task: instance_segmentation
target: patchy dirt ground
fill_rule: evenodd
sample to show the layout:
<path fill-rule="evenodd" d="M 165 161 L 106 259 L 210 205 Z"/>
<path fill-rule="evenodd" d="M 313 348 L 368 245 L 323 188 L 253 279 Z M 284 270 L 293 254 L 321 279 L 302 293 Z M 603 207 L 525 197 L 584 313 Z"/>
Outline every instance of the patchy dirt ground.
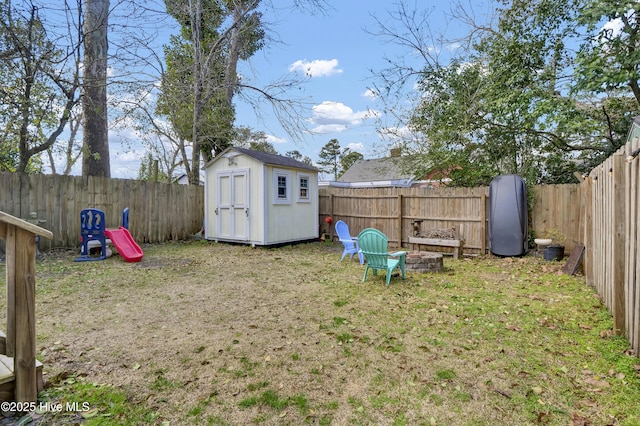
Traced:
<path fill-rule="evenodd" d="M 555 378 L 554 370 L 588 364 L 597 369 L 597 352 L 592 359 L 572 358 L 572 345 L 563 351 L 554 347 L 586 332 L 573 324 L 587 321 L 568 309 L 579 301 L 596 334 L 603 307 L 579 279 L 558 274 L 559 265 L 542 264 L 539 259 L 487 260 L 488 269 L 476 269 L 482 260 L 445 260 L 446 271 L 433 274 L 410 274 L 405 281 L 393 277 L 390 287 L 384 286 L 384 273 L 361 283 L 363 268 L 356 260 L 340 262 L 341 245 L 316 243 L 268 249 L 197 242 L 147 246 L 141 263 L 125 263 L 117 256 L 98 262 L 73 263 L 74 253 L 49 254 L 37 267 L 37 330 L 38 356 L 45 365 L 45 380 L 53 385 L 65 377 L 81 376 L 89 381 L 123 390 L 131 402 L 148 407 L 157 413 L 156 424 L 490 424 L 528 424 L 547 411 L 548 424 L 568 424 L 574 414 L 596 420 L 592 424 L 605 424 L 613 414 L 598 400 L 603 394 L 571 395 L 584 376 Z M 536 404 L 536 399 L 553 402 L 554 411 Z M 551 336 L 540 337 L 542 319 L 554 328 L 542 327 Z M 576 407 L 575 400 L 588 401 Z M 63 423 L 66 418 L 49 419 Z"/>

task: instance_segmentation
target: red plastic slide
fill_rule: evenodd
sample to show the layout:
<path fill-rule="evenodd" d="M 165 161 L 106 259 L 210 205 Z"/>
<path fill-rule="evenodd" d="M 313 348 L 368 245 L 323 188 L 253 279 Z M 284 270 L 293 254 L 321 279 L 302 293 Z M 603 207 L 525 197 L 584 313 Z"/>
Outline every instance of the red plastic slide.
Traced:
<path fill-rule="evenodd" d="M 142 250 L 138 244 L 135 241 L 127 229 L 121 226 L 117 229 L 105 229 L 105 236 L 110 239 L 121 257 L 127 262 L 137 262 L 141 261 L 143 254 Z"/>

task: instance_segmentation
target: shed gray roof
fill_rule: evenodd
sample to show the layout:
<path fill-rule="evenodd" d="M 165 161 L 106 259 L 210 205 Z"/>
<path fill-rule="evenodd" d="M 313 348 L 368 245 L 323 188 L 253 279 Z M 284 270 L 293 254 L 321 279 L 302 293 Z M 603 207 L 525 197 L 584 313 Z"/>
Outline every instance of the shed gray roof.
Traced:
<path fill-rule="evenodd" d="M 285 156 L 274 154 L 238 147 L 232 147 L 227 148 L 212 161 L 214 161 L 221 156 L 231 150 L 233 150 L 250 157 L 265 164 L 284 167 L 303 169 L 316 172 L 319 170 L 315 167 Z"/>
<path fill-rule="evenodd" d="M 410 180 L 414 179 L 414 175 L 403 170 L 401 157 L 389 157 L 387 158 L 358 160 L 336 181 L 341 182 L 368 182 L 385 181 Z"/>

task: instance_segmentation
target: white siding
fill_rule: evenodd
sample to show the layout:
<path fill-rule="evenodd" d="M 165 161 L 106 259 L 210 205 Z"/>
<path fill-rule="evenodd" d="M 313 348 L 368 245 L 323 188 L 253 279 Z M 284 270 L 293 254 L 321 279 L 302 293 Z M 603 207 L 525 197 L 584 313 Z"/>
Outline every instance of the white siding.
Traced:
<path fill-rule="evenodd" d="M 231 151 L 230 154 L 236 154 L 233 158 L 217 157 L 205 167 L 205 239 L 226 241 L 231 239 L 220 238 L 220 231 L 218 227 L 218 217 L 215 212 L 217 200 L 218 183 L 217 178 L 221 173 L 248 170 L 249 187 L 248 191 L 249 237 L 244 243 L 259 245 L 267 245 L 299 241 L 318 238 L 318 195 L 317 172 L 300 169 L 268 166 L 246 155 Z M 278 176 L 286 177 L 288 193 L 285 198 L 277 196 Z M 308 186 L 300 197 L 300 178 L 304 179 Z"/>
<path fill-rule="evenodd" d="M 254 244 L 262 244 L 262 228 L 263 228 L 261 208 L 260 183 L 262 180 L 262 171 L 263 165 L 251 158 L 244 155 L 237 155 L 230 161 L 226 158 L 220 158 L 215 160 L 206 167 L 205 214 L 205 238 L 213 240 L 221 239 L 220 234 L 221 230 L 218 227 L 218 216 L 216 213 L 216 208 L 218 189 L 218 176 L 222 173 L 226 173 L 234 171 L 248 171 L 249 185 L 248 193 L 249 207 L 249 237 L 247 241 L 242 241 Z M 222 238 L 222 240 L 230 240 L 227 238 Z"/>
<path fill-rule="evenodd" d="M 267 166 L 268 174 L 272 176 L 279 173 L 287 172 L 290 177 L 290 199 L 288 204 L 281 204 L 274 202 L 276 189 L 276 184 L 267 185 L 266 192 L 266 215 L 268 219 L 267 234 L 267 243 L 272 244 L 317 238 L 318 234 L 318 197 L 317 174 L 305 170 L 287 169 Z M 301 201 L 298 196 L 299 188 L 299 178 L 301 174 L 308 177 L 308 187 L 310 201 Z"/>

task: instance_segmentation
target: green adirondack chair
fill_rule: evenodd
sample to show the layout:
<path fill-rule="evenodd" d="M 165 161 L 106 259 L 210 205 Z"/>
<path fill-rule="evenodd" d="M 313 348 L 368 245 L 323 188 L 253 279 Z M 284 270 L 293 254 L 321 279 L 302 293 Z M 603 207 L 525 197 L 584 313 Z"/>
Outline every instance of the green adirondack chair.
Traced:
<path fill-rule="evenodd" d="M 406 251 L 400 251 L 392 253 L 388 253 L 388 239 L 385 234 L 374 228 L 367 228 L 360 232 L 357 238 L 362 252 L 366 260 L 366 267 L 362 281 L 365 282 L 369 269 L 372 269 L 373 275 L 377 275 L 377 270 L 382 270 L 386 271 L 386 285 L 390 285 L 390 280 L 392 273 L 396 268 L 400 269 L 402 278 L 405 279 L 405 259 Z"/>

